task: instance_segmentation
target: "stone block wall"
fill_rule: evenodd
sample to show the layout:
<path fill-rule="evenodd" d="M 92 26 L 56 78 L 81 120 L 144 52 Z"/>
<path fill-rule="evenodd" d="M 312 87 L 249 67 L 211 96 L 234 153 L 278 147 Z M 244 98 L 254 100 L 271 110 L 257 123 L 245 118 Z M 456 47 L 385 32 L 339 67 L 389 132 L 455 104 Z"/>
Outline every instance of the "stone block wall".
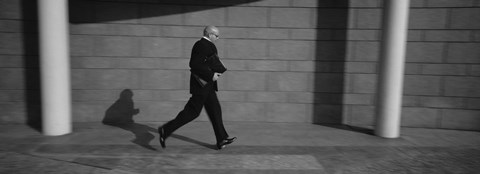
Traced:
<path fill-rule="evenodd" d="M 192 46 L 201 36 L 204 25 L 217 25 L 221 31 L 220 40 L 216 43 L 220 56 L 229 69 L 219 82 L 220 96 L 225 121 L 331 123 L 364 126 L 373 125 L 376 81 L 378 68 L 382 6 L 381 0 L 211 0 L 200 1 L 196 0 L 70 0 L 70 40 L 72 73 L 73 121 L 78 122 L 97 122 L 102 120 L 108 110 L 119 98 L 122 91 L 130 88 L 133 92 L 133 102 L 140 111 L 133 119 L 143 122 L 161 122 L 170 120 L 181 110 L 188 99 L 189 75 L 188 63 Z M 480 84 L 479 19 L 480 0 L 412 0 L 405 84 L 404 107 L 402 119 L 402 126 L 437 128 L 466 129 L 480 130 L 480 96 L 478 88 Z M 1 123 L 35 122 L 39 120 L 38 40 L 36 24 L 36 5 L 34 1 L 24 0 L 0 0 L 0 72 L 3 76 L 0 80 L 0 107 L 4 112 L 0 118 Z M 209 118 L 203 113 L 197 120 L 205 121 Z"/>
<path fill-rule="evenodd" d="M 480 29 L 480 1 L 476 0 L 412 0 L 411 3 L 406 60 L 403 109 L 402 114 L 402 126 L 435 128 L 480 130 L 480 109 L 478 105 L 478 98 L 480 79 L 478 75 L 480 58 L 478 33 Z M 346 73 L 348 81 L 344 97 L 346 110 L 345 123 L 352 125 L 374 125 L 374 100 L 378 69 L 377 62 L 379 58 L 378 50 L 380 46 L 381 28 L 382 1 L 370 1 L 360 1 L 350 4 L 351 13 L 348 42 L 352 52 L 347 59 Z M 363 103 L 348 103 L 352 95 L 362 95 Z M 348 66 L 349 63 L 357 63 L 353 66 Z M 362 66 L 370 66 L 361 70 Z"/>

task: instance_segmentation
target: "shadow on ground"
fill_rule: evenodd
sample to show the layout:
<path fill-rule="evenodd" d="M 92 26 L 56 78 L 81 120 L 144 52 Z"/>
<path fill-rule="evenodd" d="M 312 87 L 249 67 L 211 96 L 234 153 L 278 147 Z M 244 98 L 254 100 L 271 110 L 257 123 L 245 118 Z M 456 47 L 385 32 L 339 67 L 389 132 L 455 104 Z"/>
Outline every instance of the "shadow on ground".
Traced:
<path fill-rule="evenodd" d="M 150 150 L 158 150 L 151 145 L 151 141 L 155 139 L 154 134 L 158 134 L 157 129 L 144 124 L 136 123 L 133 118 L 136 115 L 140 113 L 140 109 L 134 107 L 134 103 L 133 98 L 134 94 L 132 90 L 126 89 L 121 92 L 118 100 L 117 100 L 108 108 L 102 121 L 103 124 L 112 126 L 117 127 L 130 132 L 136 136 L 131 142 Z M 172 134 L 170 137 L 174 138 L 195 144 L 208 148 L 212 149 L 216 149 L 215 145 L 210 144 L 196 140 L 191 138 L 176 134 Z"/>

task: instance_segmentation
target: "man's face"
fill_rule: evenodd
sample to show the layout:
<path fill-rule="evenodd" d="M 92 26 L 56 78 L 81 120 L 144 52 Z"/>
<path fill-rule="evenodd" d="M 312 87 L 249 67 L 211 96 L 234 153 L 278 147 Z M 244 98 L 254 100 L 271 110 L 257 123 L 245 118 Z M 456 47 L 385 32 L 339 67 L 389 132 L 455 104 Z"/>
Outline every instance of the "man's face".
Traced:
<path fill-rule="evenodd" d="M 219 39 L 219 34 L 220 34 L 218 30 L 214 30 L 209 34 L 209 38 L 211 41 L 215 41 Z"/>

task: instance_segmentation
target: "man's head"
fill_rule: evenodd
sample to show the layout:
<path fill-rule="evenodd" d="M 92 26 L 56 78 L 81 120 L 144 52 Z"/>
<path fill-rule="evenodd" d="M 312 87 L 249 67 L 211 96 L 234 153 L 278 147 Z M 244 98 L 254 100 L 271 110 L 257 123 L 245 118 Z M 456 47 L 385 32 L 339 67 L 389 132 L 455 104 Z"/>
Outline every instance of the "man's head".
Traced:
<path fill-rule="evenodd" d="M 210 39 L 212 42 L 218 40 L 219 38 L 219 33 L 220 35 L 218 28 L 214 26 L 206 26 L 204 30 L 204 36 Z"/>

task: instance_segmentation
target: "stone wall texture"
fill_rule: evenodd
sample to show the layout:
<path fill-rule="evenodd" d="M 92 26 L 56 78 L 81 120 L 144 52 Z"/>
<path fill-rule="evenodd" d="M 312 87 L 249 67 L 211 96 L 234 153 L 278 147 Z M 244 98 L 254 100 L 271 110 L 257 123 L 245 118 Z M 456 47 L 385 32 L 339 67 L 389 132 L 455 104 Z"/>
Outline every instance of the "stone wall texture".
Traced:
<path fill-rule="evenodd" d="M 134 92 L 133 100 L 135 107 L 141 110 L 133 119 L 140 122 L 163 122 L 174 118 L 188 100 L 189 76 L 188 63 L 192 46 L 201 36 L 204 25 L 217 25 L 221 31 L 220 40 L 216 43 L 220 56 L 229 69 L 219 81 L 219 94 L 225 121 L 280 122 L 293 122 L 327 124 L 345 124 L 355 126 L 370 126 L 374 124 L 375 97 L 379 56 L 383 1 L 378 0 L 162 0 L 69 0 L 71 69 L 72 75 L 73 122 L 100 122 L 124 89 L 130 89 Z M 413 127 L 480 130 L 480 0 L 411 0 L 402 117 L 402 126 Z M 37 19 L 35 1 L 25 0 L 0 0 L 0 105 L 0 123 L 26 123 L 40 121 L 40 108 Z M 207 122 L 208 118 L 203 112 L 197 120 Z"/>

